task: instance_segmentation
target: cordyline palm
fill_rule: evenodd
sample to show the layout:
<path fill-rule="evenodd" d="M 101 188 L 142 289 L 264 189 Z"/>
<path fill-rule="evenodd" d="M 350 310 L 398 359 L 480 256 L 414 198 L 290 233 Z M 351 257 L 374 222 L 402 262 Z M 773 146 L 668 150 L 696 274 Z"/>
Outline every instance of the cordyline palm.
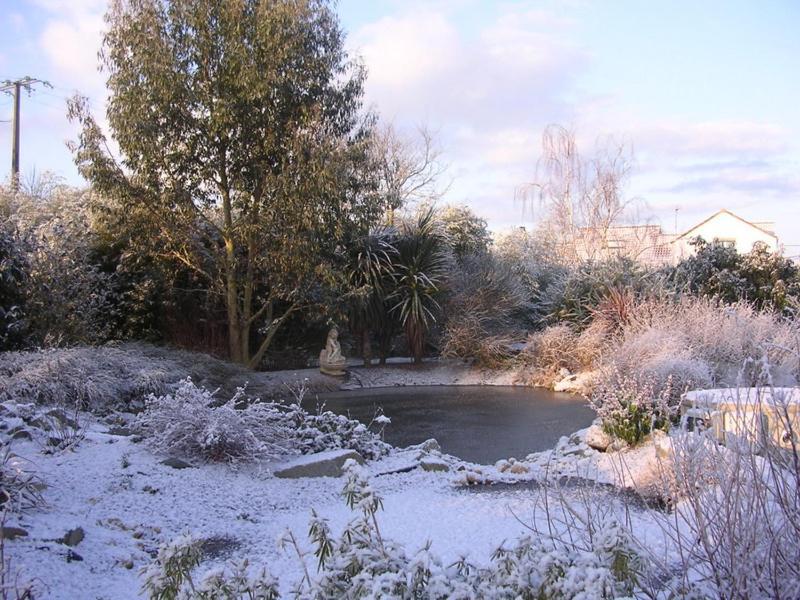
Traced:
<path fill-rule="evenodd" d="M 421 362 L 426 334 L 431 322 L 435 322 L 435 313 L 439 308 L 436 298 L 448 265 L 446 239 L 436 223 L 434 210 L 431 208 L 421 213 L 415 221 L 407 222 L 402 225 L 396 244 L 397 254 L 394 261 L 395 287 L 389 299 L 393 304 L 391 311 L 399 316 L 400 322 L 404 328 L 416 364 Z"/>
<path fill-rule="evenodd" d="M 349 320 L 352 331 L 361 336 L 364 364 L 369 365 L 371 360 L 370 332 L 377 331 L 382 339 L 392 327 L 390 315 L 386 303 L 393 279 L 393 259 L 398 253 L 392 244 L 393 230 L 386 228 L 380 228 L 372 231 L 354 244 L 350 250 L 347 275 L 349 291 L 347 295 Z"/>

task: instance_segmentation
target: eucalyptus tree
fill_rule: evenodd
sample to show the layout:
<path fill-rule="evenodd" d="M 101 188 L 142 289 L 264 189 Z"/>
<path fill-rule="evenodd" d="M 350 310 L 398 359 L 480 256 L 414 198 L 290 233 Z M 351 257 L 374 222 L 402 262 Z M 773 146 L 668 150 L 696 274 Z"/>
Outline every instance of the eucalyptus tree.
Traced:
<path fill-rule="evenodd" d="M 308 307 L 320 297 L 319 288 L 332 276 L 341 241 L 356 231 L 366 231 L 381 215 L 376 184 L 367 176 L 373 119 L 361 111 L 365 69 L 348 57 L 336 15 L 327 0 L 113 0 L 106 17 L 107 25 L 101 56 L 110 95 L 106 117 L 119 152 L 113 154 L 85 99 L 77 97 L 70 103 L 70 116 L 83 126 L 74 150 L 77 165 L 96 190 L 115 200 L 123 210 L 147 219 L 149 251 L 162 258 L 179 262 L 198 274 L 226 306 L 230 357 L 253 368 L 258 365 L 277 331 L 291 315 Z"/>
<path fill-rule="evenodd" d="M 477 215 L 468 206 L 449 205 L 440 210 L 438 216 L 455 258 L 460 262 L 474 255 L 484 255 L 488 253 L 492 240 L 486 221 Z"/>
<path fill-rule="evenodd" d="M 0 222 L 0 351 L 10 350 L 23 344 L 26 325 L 24 314 L 25 286 L 28 267 L 23 245 L 15 228 L 8 218 L 2 218 Z M 10 195 L 0 187 L 0 207 L 5 213 L 6 201 L 10 199 Z"/>

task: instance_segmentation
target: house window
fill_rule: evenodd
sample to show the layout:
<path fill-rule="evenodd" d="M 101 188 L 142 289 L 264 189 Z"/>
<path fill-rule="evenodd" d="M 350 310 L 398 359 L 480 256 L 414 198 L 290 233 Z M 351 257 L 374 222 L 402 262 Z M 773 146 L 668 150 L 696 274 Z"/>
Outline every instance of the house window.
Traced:
<path fill-rule="evenodd" d="M 736 244 L 735 239 L 729 238 L 715 238 L 714 242 L 725 248 L 735 248 Z"/>
<path fill-rule="evenodd" d="M 656 258 L 668 258 L 671 253 L 671 247 L 664 245 L 654 247 L 653 253 Z"/>

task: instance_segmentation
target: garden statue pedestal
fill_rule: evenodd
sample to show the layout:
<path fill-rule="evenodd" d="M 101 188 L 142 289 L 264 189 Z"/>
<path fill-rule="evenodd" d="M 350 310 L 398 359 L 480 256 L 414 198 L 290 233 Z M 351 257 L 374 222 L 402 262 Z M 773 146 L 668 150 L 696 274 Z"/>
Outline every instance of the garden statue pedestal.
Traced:
<path fill-rule="evenodd" d="M 321 350 L 319 359 L 320 367 L 320 371 L 324 374 L 335 376 L 344 376 L 346 360 L 342 354 L 340 345 L 338 341 L 338 329 L 332 328 L 329 332 L 325 348 Z"/>

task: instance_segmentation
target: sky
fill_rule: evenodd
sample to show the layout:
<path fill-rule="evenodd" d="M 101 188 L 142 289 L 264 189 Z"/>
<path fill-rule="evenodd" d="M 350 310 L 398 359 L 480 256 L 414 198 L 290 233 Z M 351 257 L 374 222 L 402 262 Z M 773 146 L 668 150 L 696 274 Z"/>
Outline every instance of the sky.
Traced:
<path fill-rule="evenodd" d="M 538 216 L 516 199 L 518 191 L 533 180 L 544 128 L 557 123 L 575 132 L 581 151 L 590 155 L 599 144 L 626 144 L 635 160 L 625 194 L 639 203 L 641 217 L 660 222 L 666 231 L 686 229 L 723 207 L 751 220 L 776 222 L 777 234 L 788 247 L 800 241 L 800 1 L 676 0 L 657 2 L 634 0 L 339 0 L 337 8 L 351 54 L 362 58 L 369 71 L 366 103 L 408 136 L 422 125 L 434 132 L 448 169 L 445 202 L 469 206 L 495 230 L 533 225 Z M 65 116 L 65 99 L 77 91 L 89 97 L 96 115 L 102 117 L 106 96 L 103 76 L 96 69 L 106 0 L 0 0 L 0 81 L 28 75 L 50 81 L 52 89 L 40 87 L 22 99 L 21 169 L 24 176 L 50 170 L 74 185 L 82 183 L 65 143 L 78 135 Z M 10 169 L 12 100 L 0 94 L 0 170 Z"/>

